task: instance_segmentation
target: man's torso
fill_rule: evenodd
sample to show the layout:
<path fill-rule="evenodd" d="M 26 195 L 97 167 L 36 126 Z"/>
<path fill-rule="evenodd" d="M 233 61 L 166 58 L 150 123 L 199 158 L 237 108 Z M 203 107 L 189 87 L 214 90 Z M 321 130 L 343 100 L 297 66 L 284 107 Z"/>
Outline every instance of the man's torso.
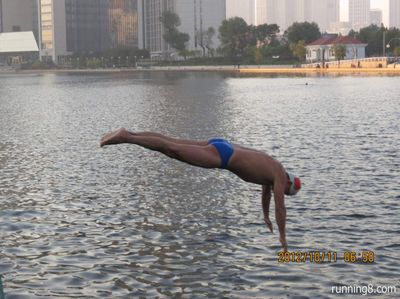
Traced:
<path fill-rule="evenodd" d="M 284 169 L 280 162 L 263 152 L 243 147 L 238 145 L 234 145 L 234 152 L 229 162 L 227 169 L 239 176 L 242 179 L 248 182 L 263 185 L 273 185 L 276 175 L 284 170 Z"/>

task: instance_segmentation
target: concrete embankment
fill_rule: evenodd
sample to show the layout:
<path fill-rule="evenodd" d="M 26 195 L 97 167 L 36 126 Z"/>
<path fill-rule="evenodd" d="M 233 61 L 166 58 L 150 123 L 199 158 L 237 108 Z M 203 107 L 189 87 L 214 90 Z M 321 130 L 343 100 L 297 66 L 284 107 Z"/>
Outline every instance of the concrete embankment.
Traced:
<path fill-rule="evenodd" d="M 169 66 L 161 67 L 139 68 L 122 68 L 100 69 L 61 69 L 39 70 L 0 70 L 0 74 L 22 74 L 63 73 L 121 73 L 156 72 L 220 72 L 241 74 L 245 74 L 249 75 L 254 74 L 274 74 L 278 75 L 282 74 L 327 75 L 400 75 L 400 67 L 396 68 L 391 67 L 383 68 L 337 68 L 333 67 L 327 68 L 299 68 L 284 66 L 246 66 L 248 65 L 238 68 L 231 66 Z"/>
<path fill-rule="evenodd" d="M 374 75 L 400 75 L 400 68 L 322 68 L 278 68 L 280 69 L 272 68 L 244 68 L 240 70 L 240 73 L 257 74 L 277 74 L 281 73 L 292 74 L 321 74 L 344 75 L 355 75 L 359 74 Z"/>

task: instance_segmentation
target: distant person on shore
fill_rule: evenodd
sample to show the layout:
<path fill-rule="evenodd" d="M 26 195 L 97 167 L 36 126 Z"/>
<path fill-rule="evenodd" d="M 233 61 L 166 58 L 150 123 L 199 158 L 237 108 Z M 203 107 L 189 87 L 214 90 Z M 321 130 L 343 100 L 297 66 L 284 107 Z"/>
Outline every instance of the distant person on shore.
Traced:
<path fill-rule="evenodd" d="M 273 229 L 269 216 L 269 209 L 271 197 L 271 190 L 274 194 L 275 208 L 275 214 L 280 236 L 280 241 L 284 250 L 287 251 L 287 246 L 285 230 L 286 216 L 286 211 L 284 199 L 284 195 L 294 195 L 301 189 L 301 183 L 299 178 L 287 172 L 280 162 L 263 152 L 233 144 L 224 139 L 218 138 L 214 138 L 207 141 L 196 141 L 171 138 L 157 133 L 146 132 L 134 133 L 121 128 L 113 132 L 106 134 L 101 140 L 100 146 L 102 146 L 125 143 L 138 145 L 153 151 L 157 151 L 166 155 L 171 158 L 187 163 L 194 166 L 205 168 L 219 168 L 226 169 L 237 175 L 246 182 L 262 185 L 262 205 L 264 216 L 264 221 L 272 233 Z"/>

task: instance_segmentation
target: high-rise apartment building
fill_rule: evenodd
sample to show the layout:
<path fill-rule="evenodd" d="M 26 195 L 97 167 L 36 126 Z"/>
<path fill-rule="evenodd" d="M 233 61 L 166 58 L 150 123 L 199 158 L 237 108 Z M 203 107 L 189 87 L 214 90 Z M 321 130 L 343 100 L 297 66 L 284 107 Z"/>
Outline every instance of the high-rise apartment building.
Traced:
<path fill-rule="evenodd" d="M 57 63 L 62 63 L 65 58 L 73 53 L 88 53 L 116 48 L 129 48 L 138 47 L 139 43 L 139 39 L 138 0 L 109 0 L 105 1 L 91 0 L 38 0 L 39 12 L 39 25 L 41 57 L 46 60 L 51 60 Z"/>
<path fill-rule="evenodd" d="M 286 13 L 286 9 L 288 0 L 267 0 L 266 11 L 267 18 L 266 19 L 266 23 L 271 24 L 277 24 L 280 28 L 281 32 L 283 32 L 288 26 L 289 21 L 288 20 Z"/>
<path fill-rule="evenodd" d="M 267 0 L 256 0 L 256 4 L 255 5 L 256 9 L 255 18 L 255 26 L 267 23 Z"/>
<path fill-rule="evenodd" d="M 257 0 L 226 0 L 226 18 L 228 19 L 234 17 L 240 17 L 246 21 L 246 23 L 250 25 L 250 24 L 254 25 L 256 22 L 256 4 Z"/>
<path fill-rule="evenodd" d="M 357 31 L 364 27 L 368 26 L 370 23 L 370 18 L 369 20 L 370 12 L 370 0 L 349 0 L 349 21 L 353 29 Z"/>
<path fill-rule="evenodd" d="M 169 51 L 169 47 L 167 43 L 163 40 L 164 29 L 160 21 L 160 17 L 161 17 L 164 11 L 175 11 L 175 0 L 141 0 L 143 9 L 142 8 L 143 31 L 144 32 L 142 41 L 143 47 L 149 50 L 151 54 L 155 57 L 165 55 Z"/>
<path fill-rule="evenodd" d="M 319 27 L 321 32 L 325 32 L 335 24 L 339 23 L 340 17 L 340 0 L 305 0 L 304 7 L 304 21 L 313 22 L 317 23 Z"/>
<path fill-rule="evenodd" d="M 267 9 L 266 16 L 267 14 L 266 22 L 270 24 L 275 23 L 279 25 L 282 33 L 295 22 L 314 22 L 318 24 L 321 31 L 324 32 L 333 24 L 339 22 L 340 17 L 339 0 L 267 0 L 266 11 Z"/>
<path fill-rule="evenodd" d="M 382 10 L 378 9 L 371 9 L 369 18 L 370 24 L 375 24 L 373 25 L 381 26 L 382 22 Z"/>
<path fill-rule="evenodd" d="M 395 27 L 400 29 L 400 0 L 389 0 L 389 14 L 390 12 L 389 19 L 389 26 L 391 27 Z"/>

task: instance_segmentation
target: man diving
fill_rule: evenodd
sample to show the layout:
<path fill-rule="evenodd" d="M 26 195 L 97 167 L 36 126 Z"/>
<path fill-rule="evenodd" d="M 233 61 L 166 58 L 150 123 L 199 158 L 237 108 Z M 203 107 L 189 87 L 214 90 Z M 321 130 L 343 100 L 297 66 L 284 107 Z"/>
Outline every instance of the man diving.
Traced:
<path fill-rule="evenodd" d="M 269 217 L 269 210 L 272 191 L 274 193 L 275 209 L 275 214 L 280 236 L 280 241 L 284 251 L 287 251 L 287 245 L 285 229 L 286 219 L 286 211 L 284 199 L 284 195 L 294 195 L 301 189 L 301 183 L 300 179 L 292 174 L 287 172 L 280 162 L 263 152 L 238 145 L 221 138 L 214 138 L 207 141 L 199 141 L 178 139 L 165 136 L 159 133 L 145 132 L 130 132 L 122 128 L 107 134 L 101 139 L 101 147 L 108 145 L 126 143 L 135 144 L 151 150 L 160 152 L 171 158 L 196 166 L 204 168 L 220 168 L 228 170 L 235 174 L 245 181 L 256 184 L 262 185 L 262 205 L 264 216 L 264 221 L 272 233 L 273 227 Z"/>

